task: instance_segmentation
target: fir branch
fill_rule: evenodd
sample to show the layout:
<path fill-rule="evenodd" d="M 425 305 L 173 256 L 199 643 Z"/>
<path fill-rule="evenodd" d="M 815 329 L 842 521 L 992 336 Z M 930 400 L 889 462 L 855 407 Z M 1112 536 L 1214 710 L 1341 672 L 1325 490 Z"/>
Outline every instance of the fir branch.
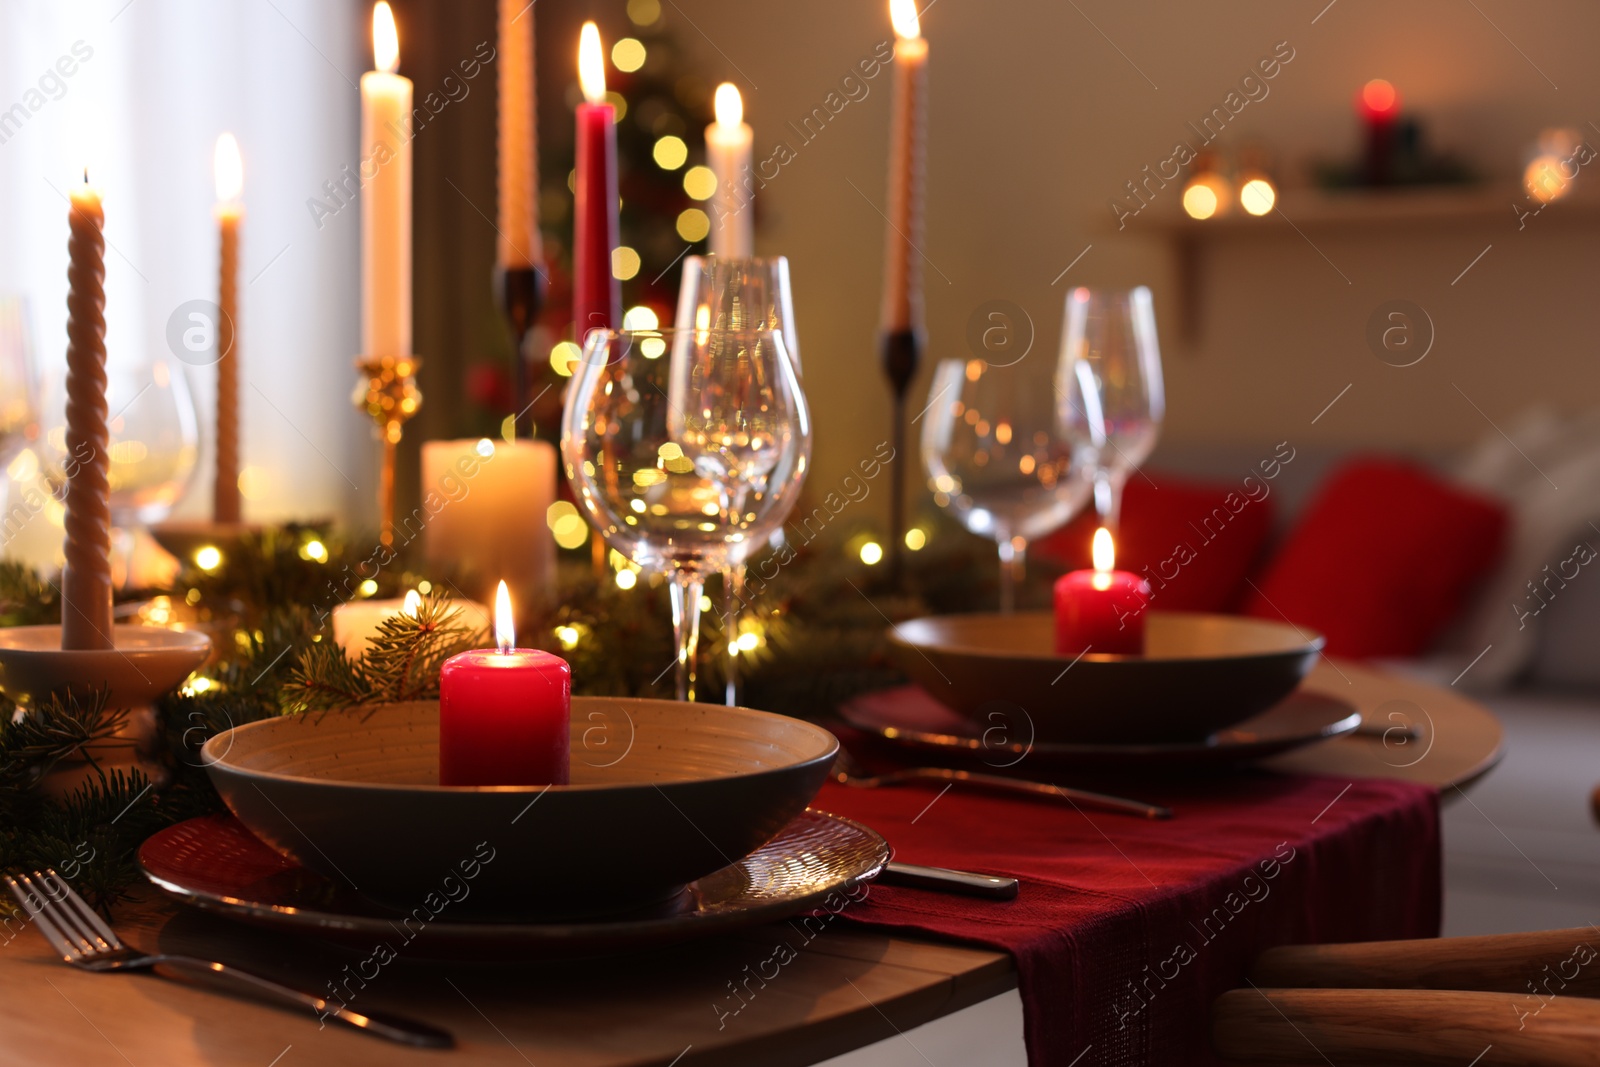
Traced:
<path fill-rule="evenodd" d="M 83 699 L 68 693 L 64 696 L 55 696 L 21 716 L 9 716 L 0 722 L 0 792 L 26 791 L 58 763 L 68 757 L 79 756 L 93 762 L 87 748 L 92 744 L 125 745 L 132 743 L 112 740 L 126 722 L 127 710 L 106 708 L 106 690 L 92 690 Z"/>

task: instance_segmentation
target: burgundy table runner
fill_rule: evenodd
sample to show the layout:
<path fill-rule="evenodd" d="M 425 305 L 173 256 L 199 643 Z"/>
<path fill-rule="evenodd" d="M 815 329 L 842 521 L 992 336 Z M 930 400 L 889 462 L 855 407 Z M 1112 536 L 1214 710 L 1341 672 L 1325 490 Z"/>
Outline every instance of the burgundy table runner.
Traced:
<path fill-rule="evenodd" d="M 860 789 L 828 784 L 812 805 L 859 819 L 885 835 L 902 861 L 1012 876 L 1022 880 L 1018 899 L 1001 903 L 881 884 L 841 917 L 873 927 L 979 944 L 1011 953 L 1017 967 L 1032 1067 L 1215 1063 L 1209 1040 L 1209 1005 L 1218 994 L 1243 985 L 1246 968 L 1263 949 L 1280 944 L 1437 936 L 1441 917 L 1441 857 L 1437 795 L 1434 789 L 1396 781 L 1283 775 L 1248 771 L 1194 778 L 1156 777 L 1121 783 L 1125 794 L 1173 808 L 1174 819 L 1161 821 L 987 793 L 960 782 L 943 793 L 939 783 Z M 1022 767 L 1036 777 L 1077 785 L 1067 774 Z"/>

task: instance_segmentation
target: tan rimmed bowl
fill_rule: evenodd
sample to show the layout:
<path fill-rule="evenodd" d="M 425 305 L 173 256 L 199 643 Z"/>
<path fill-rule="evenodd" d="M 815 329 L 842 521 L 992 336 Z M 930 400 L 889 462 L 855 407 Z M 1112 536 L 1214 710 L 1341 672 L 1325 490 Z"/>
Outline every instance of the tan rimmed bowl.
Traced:
<path fill-rule="evenodd" d="M 1004 728 L 1009 739 L 1078 744 L 1145 744 L 1199 741 L 1268 709 L 1293 692 L 1315 663 L 1324 643 L 1322 636 L 1287 624 L 1240 616 L 1151 611 L 1146 615 L 1146 647 L 1143 655 L 1089 654 L 1076 658 L 1054 652 L 1054 616 L 1048 612 L 938 616 L 902 622 L 890 632 L 891 652 L 898 666 L 936 699 L 981 726 Z"/>
<path fill-rule="evenodd" d="M 570 786 L 446 787 L 438 785 L 438 702 L 406 703 L 279 718 L 240 726 L 210 739 L 201 753 L 213 782 L 239 821 L 277 851 L 375 900 L 416 915 L 449 910 L 454 917 L 569 919 L 633 909 L 672 899 L 686 884 L 736 862 L 771 839 L 804 809 L 823 783 L 838 747 L 832 733 L 798 719 L 747 709 L 651 700 L 576 697 L 572 703 Z"/>

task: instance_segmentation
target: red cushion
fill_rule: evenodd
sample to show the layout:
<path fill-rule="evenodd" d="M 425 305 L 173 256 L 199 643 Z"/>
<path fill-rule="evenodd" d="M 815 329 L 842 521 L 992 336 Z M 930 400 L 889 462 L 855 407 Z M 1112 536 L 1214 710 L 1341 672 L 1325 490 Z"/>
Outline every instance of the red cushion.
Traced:
<path fill-rule="evenodd" d="M 1353 657 L 1408 656 L 1422 653 L 1457 613 L 1474 583 L 1495 566 L 1504 548 L 1510 519 L 1503 505 L 1446 484 L 1418 466 L 1389 459 L 1365 458 L 1348 462 L 1336 470 L 1318 492 L 1246 600 L 1244 612 L 1258 617 L 1289 620 L 1324 633 L 1329 654 Z"/>
<path fill-rule="evenodd" d="M 1124 491 L 1121 528 L 1117 537 L 1117 568 L 1141 575 L 1152 587 L 1151 607 L 1157 610 L 1226 611 L 1238 605 L 1246 578 L 1273 526 L 1272 482 L 1256 474 L 1233 483 L 1200 483 L 1162 474 L 1134 475 Z M 1092 509 L 1061 530 L 1029 546 L 1029 551 L 1072 569 L 1092 566 L 1089 549 L 1098 520 Z"/>

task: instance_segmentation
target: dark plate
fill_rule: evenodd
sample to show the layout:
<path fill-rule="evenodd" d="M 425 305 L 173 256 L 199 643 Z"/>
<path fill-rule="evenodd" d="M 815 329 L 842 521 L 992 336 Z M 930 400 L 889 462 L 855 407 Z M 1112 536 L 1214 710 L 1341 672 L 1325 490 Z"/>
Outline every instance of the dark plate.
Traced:
<path fill-rule="evenodd" d="M 871 829 L 843 817 L 807 809 L 776 837 L 740 861 L 693 882 L 663 905 L 587 922 L 506 923 L 462 921 L 456 897 L 471 893 L 473 883 L 458 876 L 449 886 L 442 884 L 433 909 L 420 907 L 410 913 L 387 909 L 276 853 L 229 815 L 189 819 L 150 836 L 139 849 L 138 862 L 149 881 L 180 901 L 251 924 L 312 935 L 366 949 L 381 941 L 421 957 L 478 959 L 592 955 L 647 949 L 769 922 L 820 908 L 837 911 L 851 899 L 852 890 L 877 876 L 891 856 L 887 842 Z"/>
<path fill-rule="evenodd" d="M 1199 742 L 1111 745 L 1029 741 L 1026 719 L 997 720 L 981 728 L 912 686 L 862 695 L 839 709 L 839 715 L 847 724 L 899 748 L 933 756 L 943 761 L 980 762 L 994 768 L 1035 765 L 1122 773 L 1162 768 L 1199 768 L 1249 763 L 1350 732 L 1360 726 L 1361 714 L 1352 704 L 1319 693 L 1295 693 L 1266 711 Z"/>
<path fill-rule="evenodd" d="M 439 786 L 439 713 L 437 700 L 266 719 L 212 737 L 202 751 L 210 778 L 230 810 L 251 832 L 286 857 L 382 903 L 407 912 L 439 889 L 440 878 L 472 866 L 481 850 L 496 853 L 456 911 L 509 921 L 588 918 L 672 900 L 684 886 L 757 849 L 785 828 L 812 800 L 832 765 L 838 742 L 825 729 L 796 719 L 742 708 L 625 698 L 575 697 L 571 705 L 571 783 L 563 786 Z"/>
<path fill-rule="evenodd" d="M 1313 665 L 1324 644 L 1322 636 L 1285 624 L 1240 616 L 1151 611 L 1146 618 L 1146 654 L 1138 656 L 1090 654 L 1075 658 L 1054 653 L 1054 616 L 1048 612 L 938 616 L 902 622 L 890 632 L 891 651 L 898 666 L 938 700 L 979 724 L 996 711 L 1015 716 L 1020 708 L 1032 720 L 1038 741 L 1078 744 L 1145 744 L 1200 742 L 1273 706 L 1294 690 Z"/>

